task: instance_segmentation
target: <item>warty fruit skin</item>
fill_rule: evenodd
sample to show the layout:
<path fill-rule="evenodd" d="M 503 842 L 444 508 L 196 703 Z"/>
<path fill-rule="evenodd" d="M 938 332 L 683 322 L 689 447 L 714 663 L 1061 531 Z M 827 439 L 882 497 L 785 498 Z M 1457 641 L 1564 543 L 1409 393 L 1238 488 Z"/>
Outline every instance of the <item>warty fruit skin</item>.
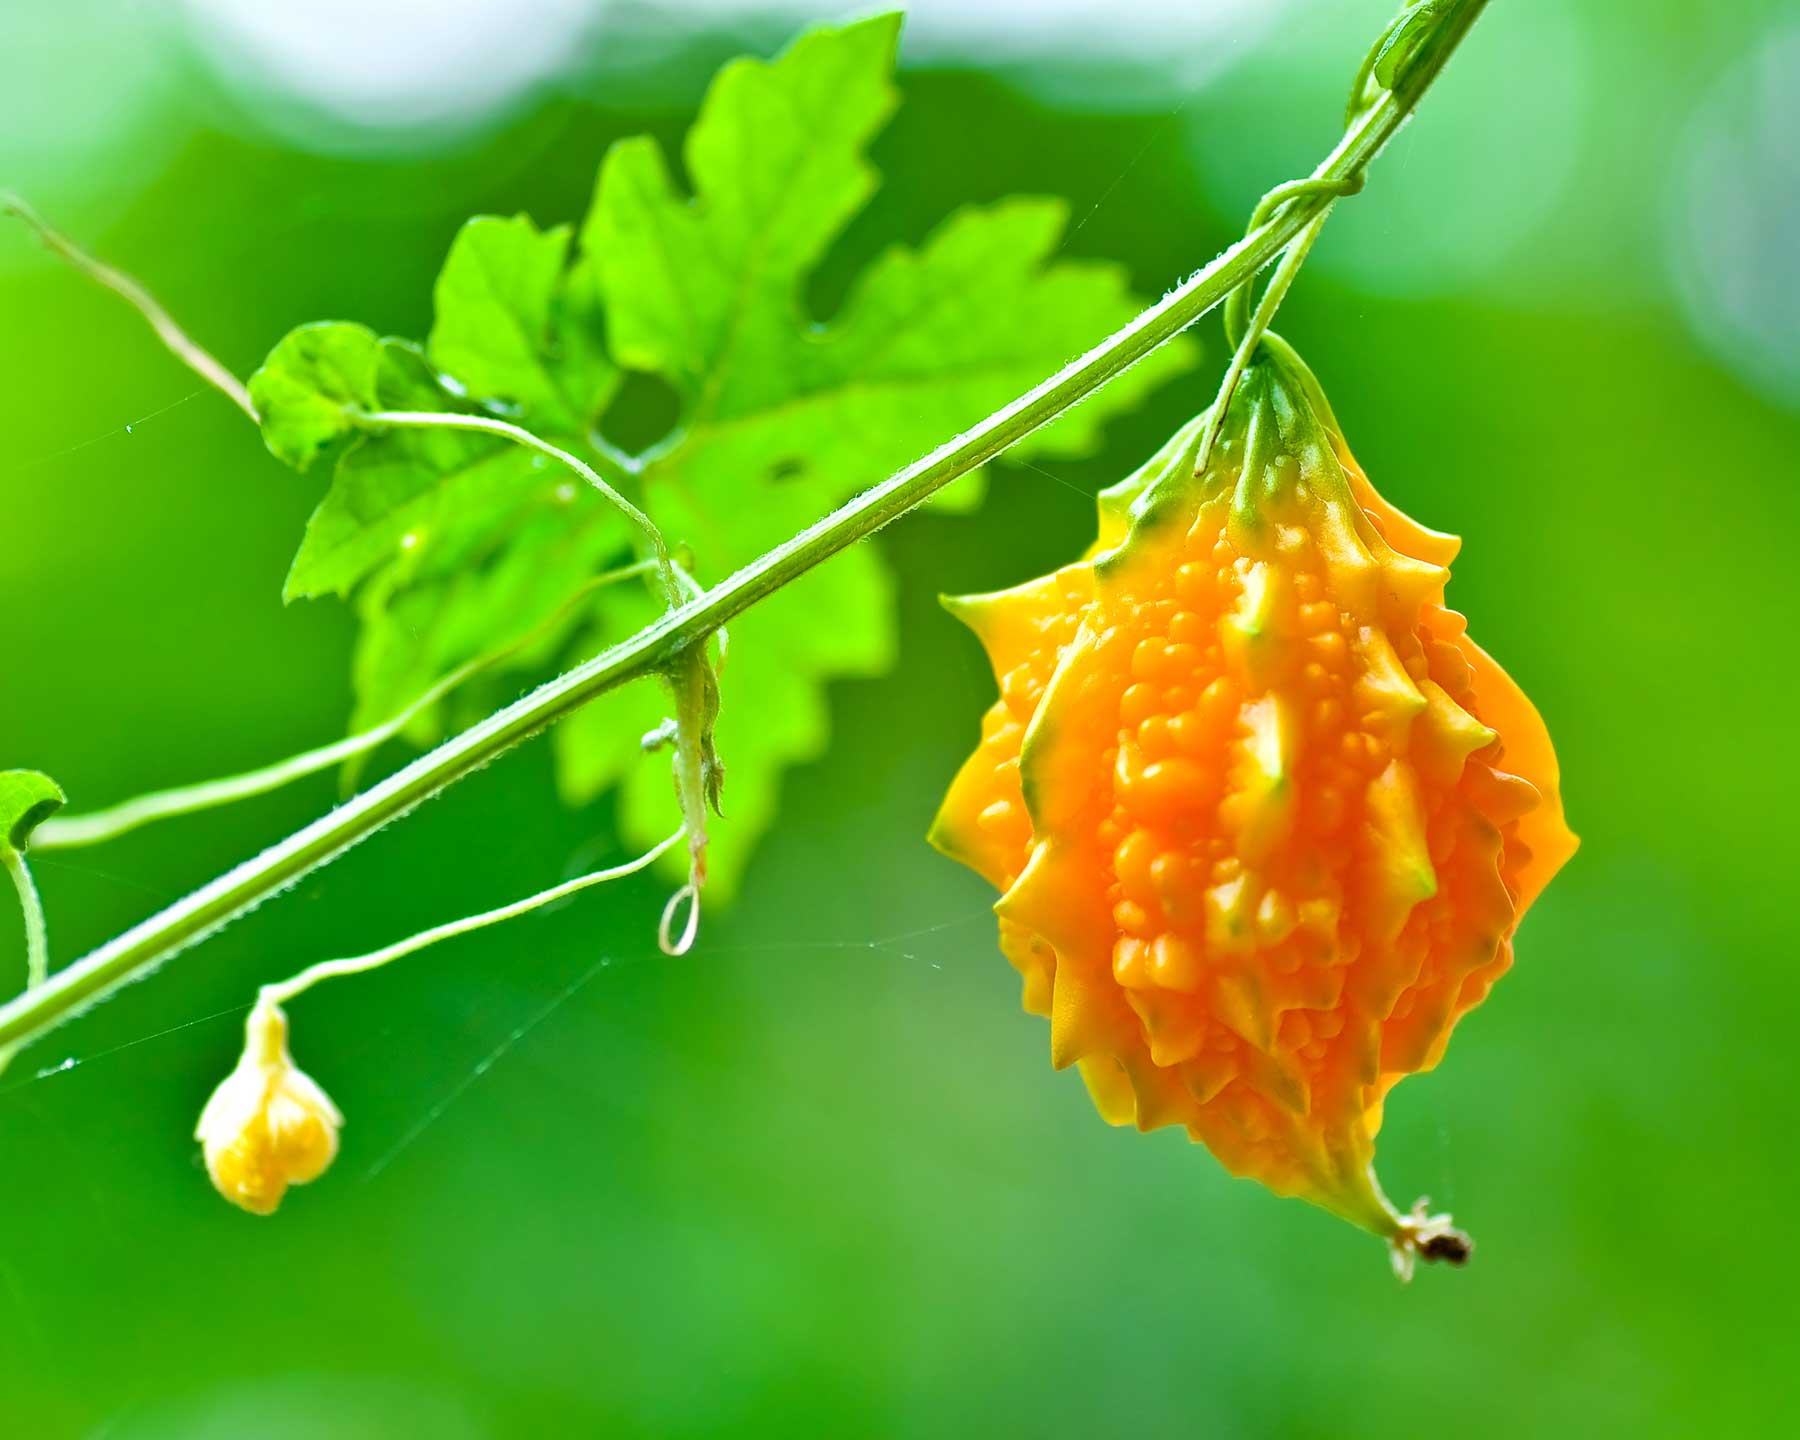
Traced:
<path fill-rule="evenodd" d="M 1078 1066 L 1103 1117 L 1146 1130 L 1179 1124 L 1235 1173 L 1314 1202 L 1390 1240 L 1411 1233 L 1372 1175 L 1374 1140 L 1389 1089 L 1440 1060 L 1452 1029 L 1510 965 L 1519 919 L 1577 844 L 1564 822 L 1555 755 L 1539 713 L 1444 601 L 1448 567 L 1461 542 L 1417 524 L 1380 497 L 1351 456 L 1311 373 L 1282 345 L 1246 371 L 1205 472 L 1192 472 L 1200 419 L 1183 428 L 1143 469 L 1102 496 L 1099 537 L 1080 562 L 1006 591 L 945 602 L 983 641 L 1001 689 L 932 829 L 932 842 L 997 886 L 1001 949 L 1023 976 L 1025 1009 L 1050 1019 L 1052 1064 Z"/>

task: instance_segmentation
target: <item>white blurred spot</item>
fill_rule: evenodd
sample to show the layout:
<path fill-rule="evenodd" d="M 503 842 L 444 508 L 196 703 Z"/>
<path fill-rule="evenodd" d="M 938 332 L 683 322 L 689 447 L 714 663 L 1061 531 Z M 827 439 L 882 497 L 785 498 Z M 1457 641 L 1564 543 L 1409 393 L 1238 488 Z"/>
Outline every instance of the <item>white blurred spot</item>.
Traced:
<path fill-rule="evenodd" d="M 1778 400 L 1800 405 L 1800 25 L 1767 34 L 1755 51 L 1719 79 L 1693 114 L 1676 164 L 1668 227 L 1669 251 L 1682 306 L 1694 331 L 1736 374 Z"/>
<path fill-rule="evenodd" d="M 194 40 L 257 122 L 317 149 L 442 144 L 446 131 L 473 128 L 542 84 L 555 84 L 569 69 L 606 72 L 648 64 L 720 25 L 779 34 L 847 18 L 840 6 L 760 0 L 709 0 L 676 6 L 618 6 L 586 0 L 314 0 L 301 5 L 262 0 L 183 0 Z M 908 10 L 902 49 L 909 62 L 978 64 L 1067 107 L 1135 110 L 1166 108 L 1242 54 L 1246 40 L 1279 20 L 1290 0 L 1131 0 L 1039 0 L 1028 9 L 998 0 L 915 0 Z M 592 43 L 602 23 L 608 28 L 604 44 Z"/>
<path fill-rule="evenodd" d="M 193 39 L 260 122 L 313 143 L 344 148 L 416 139 L 440 145 L 446 131 L 471 127 L 553 75 L 582 50 L 581 39 L 601 8 L 586 0 L 313 0 L 300 4 L 269 0 L 184 0 Z"/>
<path fill-rule="evenodd" d="M 1015 0 L 911 0 L 901 42 L 904 60 L 914 64 L 963 63 L 1002 73 L 1046 100 L 1068 109 L 1131 112 L 1166 108 L 1200 87 L 1243 55 L 1250 42 L 1273 26 L 1291 6 L 1288 0 L 1041 0 L 1024 7 Z M 756 0 L 742 0 L 741 8 L 757 9 Z"/>

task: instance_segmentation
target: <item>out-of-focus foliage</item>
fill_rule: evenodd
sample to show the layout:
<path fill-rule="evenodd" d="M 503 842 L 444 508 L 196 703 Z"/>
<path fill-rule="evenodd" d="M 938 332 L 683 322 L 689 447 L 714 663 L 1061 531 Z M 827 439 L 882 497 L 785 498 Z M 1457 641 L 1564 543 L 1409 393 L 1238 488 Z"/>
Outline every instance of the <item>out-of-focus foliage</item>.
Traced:
<path fill-rule="evenodd" d="M 875 542 L 894 578 L 895 666 L 824 691 L 835 740 L 783 782 L 778 823 L 689 959 L 662 960 L 651 933 L 663 887 L 635 882 L 295 1003 L 296 1046 L 348 1117 L 337 1167 L 265 1225 L 219 1203 L 189 1136 L 206 1094 L 235 1059 L 252 985 L 578 873 L 616 848 L 612 806 L 554 804 L 551 747 L 527 747 L 16 1060 L 0 1085 L 0 1369 L 8 1431 L 38 1437 L 675 1435 L 959 1433 L 978 1416 L 1009 1432 L 1282 1437 L 1767 1434 L 1800 1404 L 1790 1365 L 1800 1262 L 1782 1242 L 1800 1165 L 1788 1135 L 1800 974 L 1791 960 L 1795 678 L 1780 647 L 1800 622 L 1791 561 L 1800 419 L 1744 337 L 1775 345 L 1774 303 L 1800 291 L 1779 213 L 1792 4 L 1609 0 L 1567 8 L 1507 0 L 1490 10 L 1361 196 L 1340 205 L 1282 317 L 1384 491 L 1423 521 L 1468 537 L 1451 593 L 1553 726 L 1581 852 L 1522 926 L 1517 966 L 1438 1070 L 1399 1091 L 1383 1123 L 1384 1176 L 1402 1203 L 1423 1190 L 1475 1234 L 1473 1265 L 1396 1288 L 1378 1251 L 1323 1215 L 1231 1180 L 1179 1137 L 1120 1134 L 1096 1123 L 1076 1078 L 1043 1075 L 1041 1032 L 992 942 L 991 894 L 920 839 L 993 691 L 977 648 L 934 597 L 1006 586 L 1052 567 L 1092 537 L 1092 492 L 1132 470 L 1215 386 L 1217 369 L 1148 393 L 1090 459 L 996 468 L 979 512 L 913 516 Z M 261 763 L 342 730 L 356 623 L 348 606 L 282 606 L 280 584 L 321 484 L 281 471 L 237 412 L 182 373 L 121 303 L 59 269 L 20 231 L 0 233 L 0 502 L 11 543 L 0 548 L 0 764 L 43 768 L 82 806 Z M 0 5 L 0 108 L 0 179 L 149 284 L 205 345 L 247 375 L 281 333 L 323 315 L 429 338 L 432 281 L 467 215 L 580 216 L 607 145 L 647 131 L 673 156 L 720 61 L 776 50 L 797 16 L 678 30 L 668 11 L 607 10 L 570 72 L 488 132 L 325 150 L 300 117 L 269 123 L 197 47 L 138 40 L 158 6 Z M 826 253 L 804 294 L 828 321 L 889 243 L 920 244 L 947 212 L 1021 192 L 1067 198 L 1060 258 L 1118 263 L 1153 294 L 1232 239 L 1261 190 L 1309 167 L 1333 136 L 1350 70 L 1389 10 L 1376 0 L 1258 0 L 1234 42 L 1126 67 L 1113 41 L 1137 11 L 1111 4 L 1033 31 L 1033 57 L 958 62 L 927 7 L 901 43 L 904 107 L 869 149 L 885 183 Z M 101 851 L 32 855 L 60 963 L 312 818 L 337 792 L 324 778 L 248 806 L 145 830 Z M 7 921 L 0 972 L 20 969 Z"/>

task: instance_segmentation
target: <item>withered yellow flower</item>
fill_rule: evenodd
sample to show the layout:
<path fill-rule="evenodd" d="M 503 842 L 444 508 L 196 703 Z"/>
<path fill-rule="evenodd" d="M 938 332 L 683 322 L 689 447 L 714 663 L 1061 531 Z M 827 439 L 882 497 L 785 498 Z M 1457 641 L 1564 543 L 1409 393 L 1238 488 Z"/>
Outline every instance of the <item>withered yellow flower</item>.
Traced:
<path fill-rule="evenodd" d="M 1425 530 L 1379 496 L 1354 461 L 1311 373 L 1271 336 L 1229 406 L 1211 462 L 1196 475 L 1197 420 L 1134 477 L 1102 497 L 1100 539 L 1080 562 L 1008 591 L 950 602 L 988 647 L 1002 690 L 938 817 L 933 842 L 999 887 L 1000 946 L 1023 975 L 1025 1008 L 1050 1018 L 1052 1062 L 1079 1067 L 1104 1118 L 1142 1129 L 1179 1125 L 1236 1173 L 1319 1205 L 1389 1240 L 1403 1273 L 1415 1258 L 1460 1260 L 1468 1247 L 1441 1216 L 1399 1213 L 1377 1185 L 1371 1164 L 1385 1099 L 1397 1081 L 1438 1063 L 1453 1027 L 1509 966 L 1518 920 L 1576 846 L 1563 818 L 1556 759 L 1538 712 L 1444 601 L 1455 538 Z"/>
<path fill-rule="evenodd" d="M 295 1065 L 287 1044 L 288 1021 L 280 1006 L 264 998 L 254 1006 L 247 1021 L 245 1049 L 239 1063 L 215 1091 L 203 1109 L 196 1131 L 213 1185 L 224 1198 L 254 1215 L 274 1214 L 289 1185 L 309 1183 L 325 1171 L 336 1156 L 343 1117 L 322 1089 Z"/>

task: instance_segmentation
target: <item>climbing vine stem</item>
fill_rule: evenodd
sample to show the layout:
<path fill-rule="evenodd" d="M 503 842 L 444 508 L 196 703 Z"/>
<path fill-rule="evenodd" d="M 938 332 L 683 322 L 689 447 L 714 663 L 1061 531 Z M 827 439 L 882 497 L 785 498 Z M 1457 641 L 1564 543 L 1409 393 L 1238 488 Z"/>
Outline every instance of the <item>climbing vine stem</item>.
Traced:
<path fill-rule="evenodd" d="M 27 955 L 27 991 L 44 984 L 49 972 L 47 925 L 42 903 L 24 855 L 18 849 L 0 842 L 0 862 L 7 871 L 17 892 L 23 915 Z M 0 1045 L 0 1073 L 4 1073 L 21 1042 Z"/>
<path fill-rule="evenodd" d="M 452 784 L 611 688 L 638 677 L 667 672 L 724 624 L 831 557 L 859 542 L 1065 412 L 1218 305 L 1289 247 L 1364 170 L 1400 128 L 1480 14 L 1488 0 L 1423 0 L 1387 29 L 1362 85 L 1378 79 L 1390 87 L 1358 108 L 1339 142 L 1309 178 L 1330 185 L 1300 190 L 1239 241 L 1136 318 L 1058 372 L 935 451 L 865 492 L 699 596 L 672 608 L 644 629 L 437 746 L 347 802 L 51 976 L 48 982 L 0 1007 L 0 1046 L 26 1043 L 282 890 Z"/>
<path fill-rule="evenodd" d="M 365 955 L 318 962 L 284 981 L 261 987 L 258 1001 L 283 1005 L 323 981 L 368 972 L 443 941 L 506 922 L 600 884 L 617 880 L 644 870 L 684 838 L 685 830 L 677 830 L 644 854 L 621 865 L 582 875 L 510 904 L 435 926 Z"/>
<path fill-rule="evenodd" d="M 23 914 L 27 956 L 27 988 L 33 989 L 45 983 L 49 972 L 47 926 L 42 904 L 25 857 L 22 851 L 0 842 L 0 856 L 17 892 Z"/>
<path fill-rule="evenodd" d="M 48 249 L 99 284 L 117 294 L 137 309 L 164 345 L 185 365 L 232 401 L 255 425 L 261 420 L 244 384 L 203 348 L 193 341 L 151 294 L 132 277 L 92 257 L 48 223 L 20 197 L 9 192 L 0 192 L 0 214 L 11 214 L 29 226 Z"/>
<path fill-rule="evenodd" d="M 550 616 L 513 640 L 453 670 L 388 719 L 343 739 L 296 754 L 250 772 L 144 794 L 96 812 L 55 815 L 35 829 L 32 845 L 41 851 L 99 845 L 157 821 L 208 810 L 266 794 L 310 775 L 350 762 L 378 748 L 475 676 L 493 668 L 565 622 L 583 600 L 604 586 L 648 574 L 657 564 L 646 559 L 607 571 L 581 584 Z M 675 574 L 687 593 L 699 593 L 697 585 L 677 566 Z"/>

